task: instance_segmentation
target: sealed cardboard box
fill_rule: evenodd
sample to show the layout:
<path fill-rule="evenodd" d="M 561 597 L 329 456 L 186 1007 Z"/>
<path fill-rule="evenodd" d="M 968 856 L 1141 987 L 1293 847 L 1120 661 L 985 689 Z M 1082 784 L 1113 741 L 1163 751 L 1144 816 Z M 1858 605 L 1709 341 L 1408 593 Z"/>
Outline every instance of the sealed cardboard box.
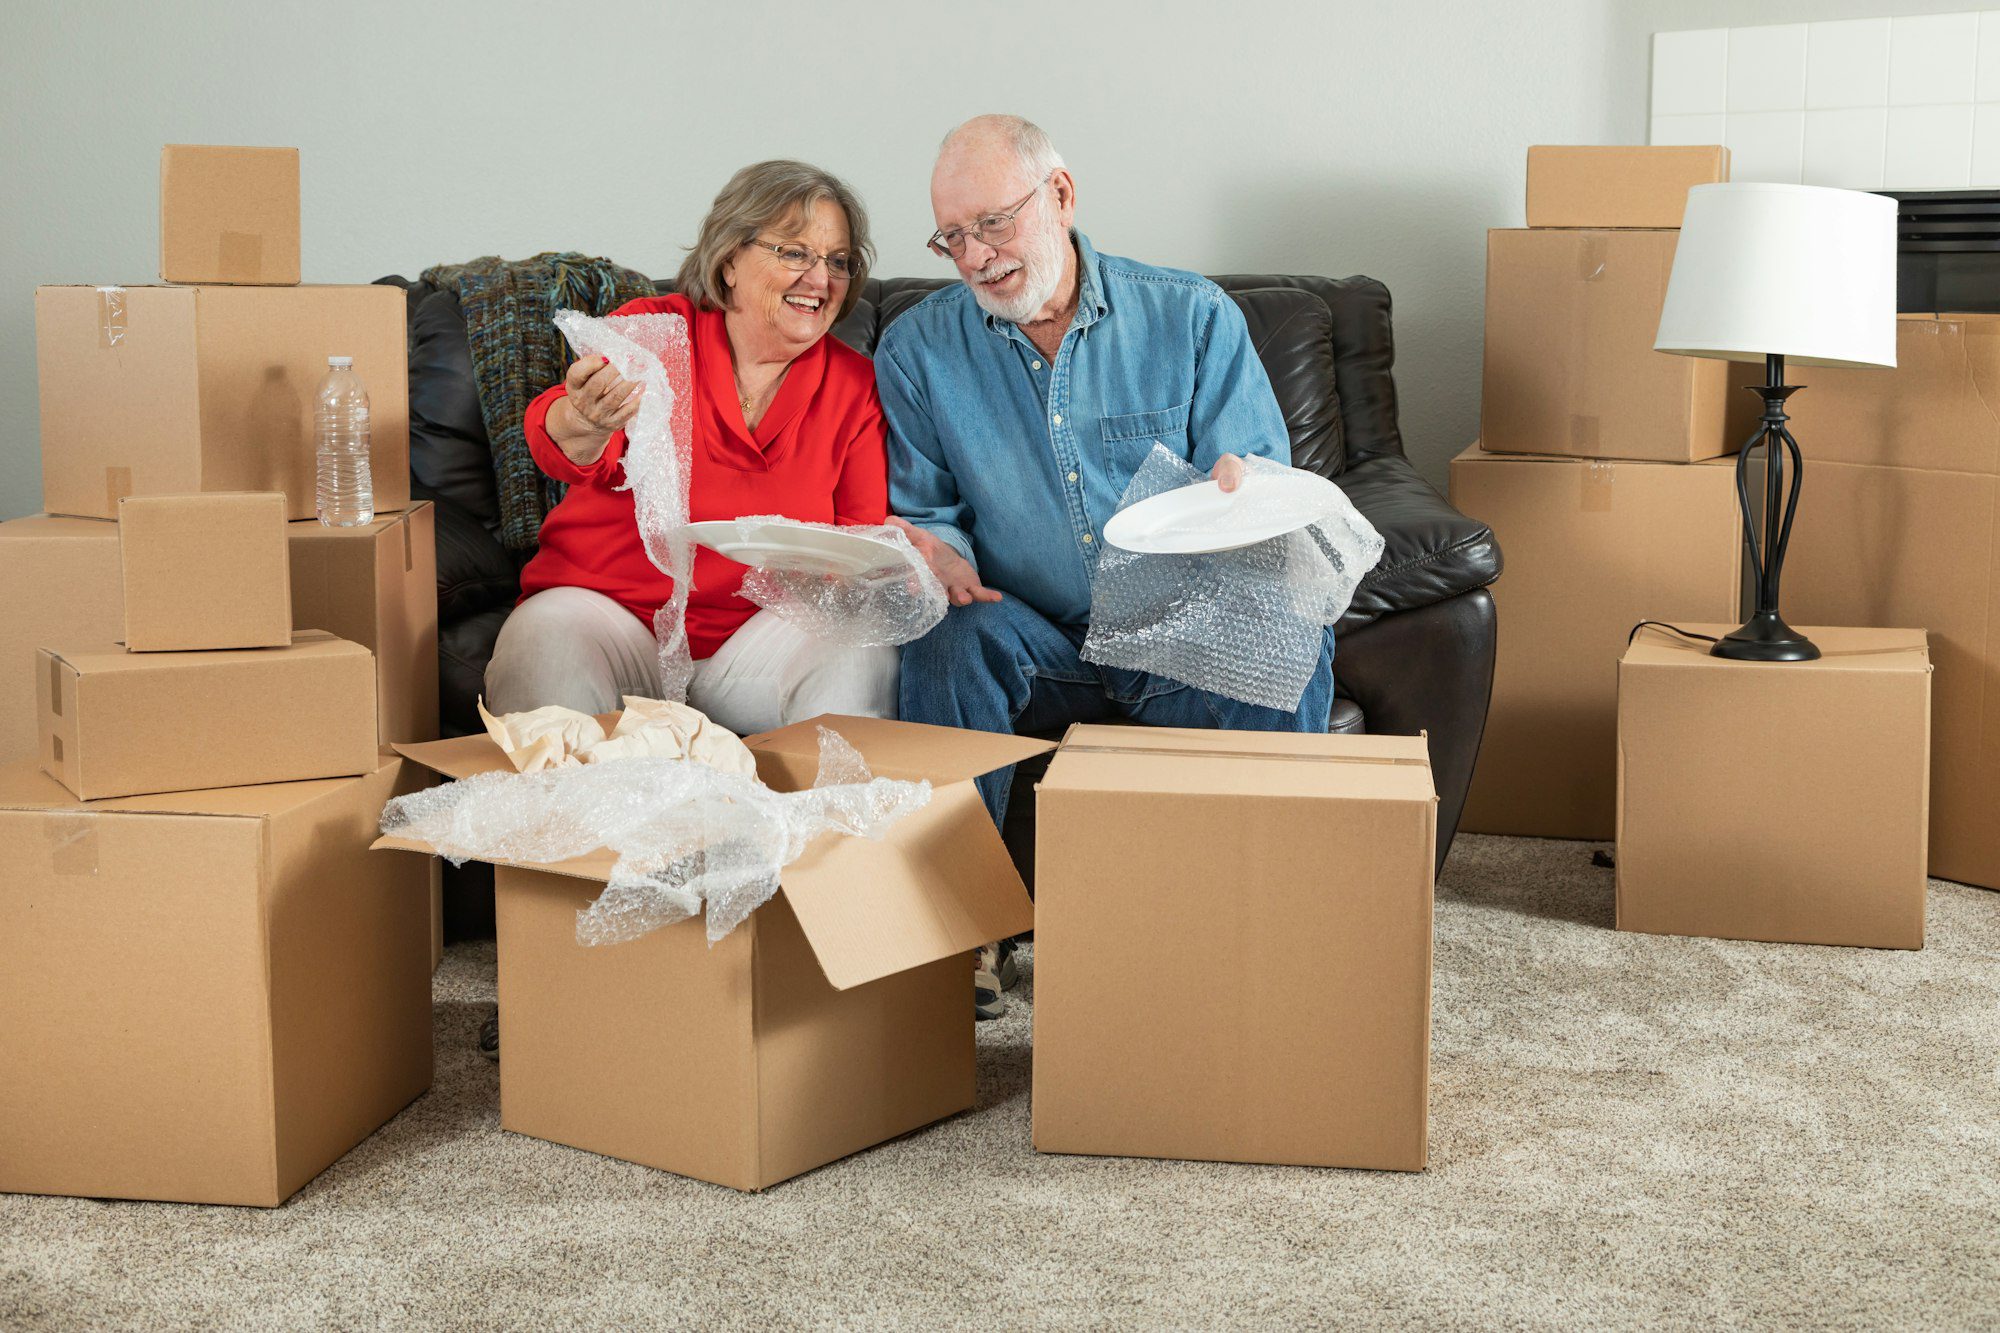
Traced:
<path fill-rule="evenodd" d="M 1752 940 L 1915 949 L 1923 946 L 1927 849 L 1931 668 L 1922 630 L 1799 627 L 1823 652 L 1819 660 L 1799 663 L 1740 662 L 1711 657 L 1708 644 L 1651 628 L 1641 631 L 1619 665 L 1617 924 L 1621 930 Z M 1715 637 L 1736 628 L 1733 622 L 1679 627 Z"/>
<path fill-rule="evenodd" d="M 1689 465 L 1488 454 L 1475 445 L 1454 458 L 1449 472 L 1452 505 L 1492 528 L 1505 554 L 1505 569 L 1492 590 L 1499 613 L 1494 680 L 1485 730 L 1460 826 L 1468 832 L 1604 840 L 1614 837 L 1618 662 L 1633 628 L 1643 619 L 1711 621 L 1731 618 L 1739 611 L 1743 541 L 1732 459 Z"/>
<path fill-rule="evenodd" d="M 314 286 L 290 287 L 42 287 L 36 294 L 36 336 L 41 417 L 44 508 L 54 513 L 114 519 L 124 496 L 220 491 L 283 491 L 289 519 L 316 515 L 315 393 L 330 355 L 349 355 L 370 397 L 372 481 L 377 512 L 403 510 L 409 497 L 407 356 L 404 293 L 391 286 Z"/>
<path fill-rule="evenodd" d="M 276 1206 L 428 1089 L 432 1074 L 427 869 L 420 861 L 368 853 L 384 801 L 425 782 L 423 771 L 388 755 L 365 777 L 79 803 L 28 760 L 0 768 L 0 1034 L 0 1192 Z"/>
<path fill-rule="evenodd" d="M 1994 792 L 2000 792 L 2000 418 L 2000 315 L 1906 315 L 1899 318 L 1895 369 L 1789 368 L 1787 380 L 1806 386 L 1786 402 L 1806 463 L 1806 478 L 1784 569 L 1783 604 L 1789 619 L 1867 626 L 1924 625 L 1936 671 L 1933 683 L 1930 871 L 1943 878 L 2000 890 L 2000 821 L 1994 818 Z"/>
<path fill-rule="evenodd" d="M 293 626 L 284 496 L 273 492 L 125 498 L 119 508 L 125 647 L 132 652 L 277 647 L 289 645 Z"/>
<path fill-rule="evenodd" d="M 162 149 L 160 172 L 160 278 L 170 283 L 292 285 L 301 281 L 300 173 L 298 149 L 201 145 L 167 145 Z"/>
<path fill-rule="evenodd" d="M 123 636 L 123 622 L 118 527 L 113 521 L 36 515 L 0 523 L 0 764 L 38 756 L 43 733 L 37 706 L 37 649 L 52 644 L 113 644 Z"/>
<path fill-rule="evenodd" d="M 1416 1170 L 1426 1165 L 1435 797 L 1424 738 L 1224 732 L 1111 726 L 1072 726 L 1038 788 L 1035 1023 L 1032 1116 L 1035 1148 L 1049 1152 Z M 1198 1004 L 1162 1004 L 1161 960 L 1198 958 L 1204 999 Z"/>
<path fill-rule="evenodd" d="M 89 799 L 344 776 L 370 772 L 377 758 L 373 663 L 368 650 L 320 631 L 300 631 L 286 648 L 163 654 L 130 653 L 116 646 L 38 650 L 38 710 L 43 731 L 42 767 L 79 798 Z"/>
<path fill-rule="evenodd" d="M 435 739 L 439 732 L 439 644 L 434 505 L 420 501 L 403 512 L 384 516 L 365 526 L 339 529 L 308 520 L 288 525 L 293 622 L 295 628 L 320 628 L 372 650 L 375 658 L 379 740 L 384 744 Z"/>
<path fill-rule="evenodd" d="M 931 780 L 932 800 L 875 839 L 821 838 L 783 872 L 781 892 L 711 948 L 698 918 L 611 947 L 577 944 L 577 913 L 601 892 L 615 860 L 607 851 L 539 867 L 497 862 L 496 909 L 505 1056 L 501 1068 L 502 1128 L 744 1190 L 761 1189 L 968 1108 L 975 1093 L 969 951 L 1032 926 L 1033 908 L 971 779 L 1050 748 L 1045 742 L 875 719 L 826 717 L 747 739 L 764 783 L 781 791 L 810 787 L 818 771 L 818 726 L 829 726 L 858 749 L 875 776 Z M 417 762 L 453 779 L 512 767 L 484 735 L 397 747 Z M 427 852 L 423 844 L 385 836 L 377 847 Z"/>
<path fill-rule="evenodd" d="M 1489 232 L 1480 441 L 1488 451 L 1688 463 L 1735 452 L 1751 431 L 1757 410 L 1755 396 L 1734 386 L 1759 378 L 1747 368 L 1716 360 L 1678 356 L 1652 350 L 1678 235 L 1675 231 L 1496 230 Z"/>
<path fill-rule="evenodd" d="M 1688 192 L 1695 185 L 1729 180 L 1729 149 L 1720 145 L 1684 146 L 1605 146 L 1537 145 L 1528 149 L 1526 218 L 1529 228 L 1679 229 Z"/>

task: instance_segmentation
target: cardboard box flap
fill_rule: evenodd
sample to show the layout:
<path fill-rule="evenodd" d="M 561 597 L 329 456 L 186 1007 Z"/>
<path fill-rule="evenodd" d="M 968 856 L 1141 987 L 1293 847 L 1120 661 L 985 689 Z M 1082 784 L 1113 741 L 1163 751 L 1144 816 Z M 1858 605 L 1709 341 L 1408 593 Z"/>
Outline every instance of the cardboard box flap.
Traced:
<path fill-rule="evenodd" d="M 312 803 L 356 780 L 344 777 L 89 800 L 80 800 L 41 769 L 39 759 L 27 759 L 0 766 L 0 810 L 62 810 L 84 814 L 107 813 L 140 813 L 224 817 L 270 817 Z M 380 755 L 378 767 L 395 761 L 385 752 Z"/>
<path fill-rule="evenodd" d="M 220 663 L 259 661 L 262 654 L 285 655 L 295 658 L 369 655 L 367 649 L 321 630 L 294 630 L 289 648 L 259 648 L 181 651 L 166 653 L 132 653 L 121 645 L 93 645 L 71 649 L 46 649 L 50 654 L 82 675 L 96 672 L 177 670 Z"/>
<path fill-rule="evenodd" d="M 928 780 L 938 785 L 974 779 L 994 770 L 1052 750 L 1056 744 L 1045 740 L 883 719 L 829 714 L 744 739 L 755 754 L 781 757 L 791 772 L 816 773 L 819 750 L 818 730 L 822 725 L 839 734 L 859 751 L 875 776 Z"/>
<path fill-rule="evenodd" d="M 1081 724 L 1070 727 L 1041 786 L 1054 789 L 1141 791 L 1429 801 L 1435 799 L 1426 736 L 1361 735 L 1356 736 L 1269 732 L 1242 732 Z"/>
<path fill-rule="evenodd" d="M 1625 664 L 1720 666 L 1733 668 L 1790 671 L 1898 671 L 1928 673 L 1932 670 L 1926 633 L 1923 629 L 1795 627 L 1821 647 L 1821 657 L 1810 661 L 1781 663 L 1743 663 L 1714 658 L 1706 641 L 1692 640 L 1649 625 L 1638 632 L 1621 659 Z M 1694 634 L 1718 636 L 1732 632 L 1738 626 L 1723 624 L 1684 624 L 1677 627 Z M 1836 642 L 1820 642 L 1832 635 Z"/>
<path fill-rule="evenodd" d="M 833 834 L 817 839 L 783 875 L 783 891 L 830 985 L 847 990 L 1032 929 L 1035 917 L 1031 900 L 976 790 L 967 783 L 935 786 L 930 803 L 899 821 L 882 841 Z"/>

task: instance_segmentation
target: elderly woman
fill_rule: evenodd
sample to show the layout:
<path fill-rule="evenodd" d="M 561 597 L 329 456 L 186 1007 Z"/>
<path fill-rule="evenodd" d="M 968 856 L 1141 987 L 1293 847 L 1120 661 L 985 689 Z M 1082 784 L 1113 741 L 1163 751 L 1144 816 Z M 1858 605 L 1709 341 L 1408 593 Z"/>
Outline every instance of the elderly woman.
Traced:
<path fill-rule="evenodd" d="M 693 431 L 689 505 L 693 522 L 768 513 L 821 523 L 882 524 L 887 504 L 884 424 L 870 362 L 826 334 L 855 305 L 872 253 L 864 210 L 844 182 L 803 162 L 770 160 L 740 170 L 719 193 L 677 278 L 678 294 L 629 302 L 614 314 L 678 313 L 690 321 Z M 538 552 L 522 572 L 522 599 L 503 627 L 485 679 L 488 708 L 507 713 L 555 703 L 594 713 L 614 711 L 624 694 L 652 695 L 658 690 L 653 616 L 671 593 L 671 581 L 645 555 L 630 490 L 620 490 L 626 425 L 637 412 L 642 389 L 594 355 L 578 361 L 526 410 L 525 433 L 539 466 L 569 489 L 542 525 Z M 687 702 L 741 735 L 829 712 L 893 716 L 897 693 L 897 649 L 839 647 L 813 638 L 738 595 L 745 567 L 706 548 L 697 548 L 686 622 L 695 667 Z"/>

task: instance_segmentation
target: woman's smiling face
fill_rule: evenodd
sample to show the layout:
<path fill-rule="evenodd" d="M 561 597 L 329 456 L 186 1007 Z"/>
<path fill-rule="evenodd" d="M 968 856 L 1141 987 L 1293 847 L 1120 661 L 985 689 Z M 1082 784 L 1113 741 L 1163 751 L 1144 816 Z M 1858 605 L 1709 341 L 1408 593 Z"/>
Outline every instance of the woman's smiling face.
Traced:
<path fill-rule="evenodd" d="M 734 316 L 794 356 L 814 344 L 832 327 L 847 290 L 849 278 L 832 274 L 825 263 L 817 262 L 804 273 L 786 266 L 771 249 L 755 243 L 743 245 L 722 269 L 722 278 L 731 291 Z M 851 242 L 844 212 L 833 200 L 817 200 L 806 215 L 762 229 L 756 239 L 760 242 L 797 244 L 823 255 L 847 253 Z"/>

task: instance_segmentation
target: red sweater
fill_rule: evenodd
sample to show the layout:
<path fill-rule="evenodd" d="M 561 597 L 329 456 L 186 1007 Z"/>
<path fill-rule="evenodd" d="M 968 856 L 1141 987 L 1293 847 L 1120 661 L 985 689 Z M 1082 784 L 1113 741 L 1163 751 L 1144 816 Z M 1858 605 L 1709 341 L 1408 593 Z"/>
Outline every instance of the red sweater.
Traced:
<path fill-rule="evenodd" d="M 827 336 L 793 362 L 777 394 L 753 433 L 747 429 L 735 390 L 734 371 L 722 312 L 695 309 L 685 297 L 672 295 L 629 302 L 613 314 L 678 313 L 691 320 L 693 415 L 690 520 L 705 521 L 768 513 L 820 523 L 882 524 L 887 512 L 885 429 L 871 361 Z M 537 553 L 521 574 L 522 599 L 554 586 L 579 586 L 607 594 L 651 627 L 654 613 L 670 596 L 673 582 L 647 558 L 637 526 L 633 493 L 612 489 L 623 482 L 624 431 L 616 432 L 598 461 L 581 468 L 564 455 L 544 427 L 548 409 L 566 390 L 559 384 L 537 397 L 524 414 L 527 440 L 540 468 L 571 487 L 542 523 Z M 686 619 L 693 657 L 708 658 L 759 609 L 737 594 L 747 567 L 697 545 Z"/>

